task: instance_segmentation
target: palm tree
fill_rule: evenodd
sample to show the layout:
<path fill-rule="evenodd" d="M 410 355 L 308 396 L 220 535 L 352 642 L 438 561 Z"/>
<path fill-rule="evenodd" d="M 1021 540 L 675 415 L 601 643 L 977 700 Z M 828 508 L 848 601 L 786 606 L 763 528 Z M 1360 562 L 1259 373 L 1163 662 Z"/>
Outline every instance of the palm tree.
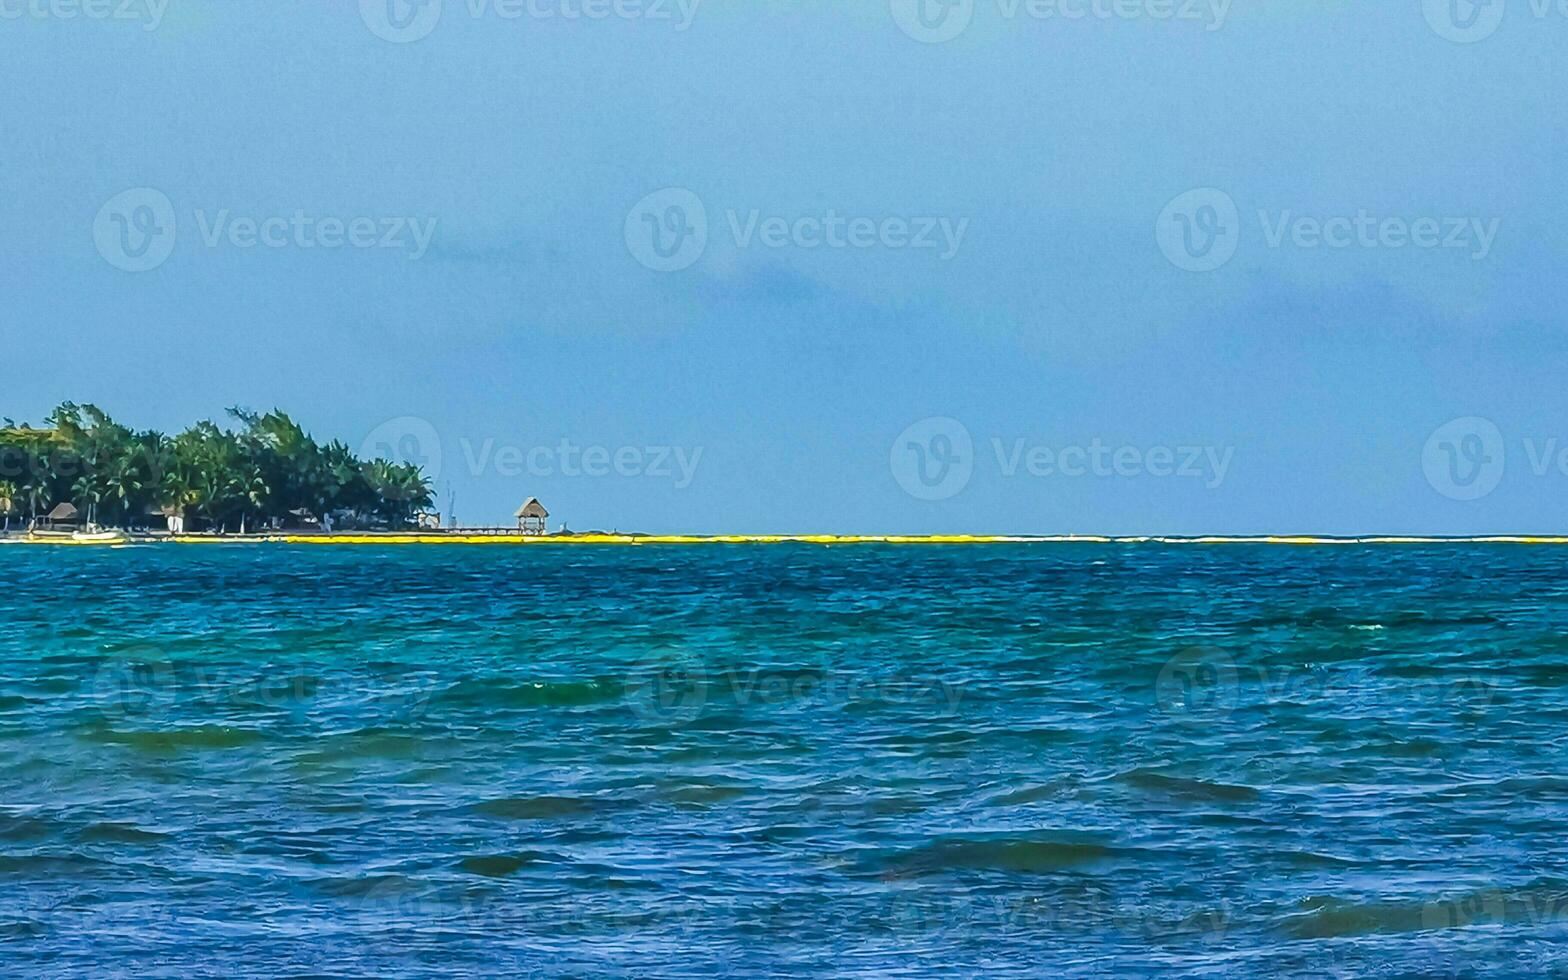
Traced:
<path fill-rule="evenodd" d="M 113 502 L 122 526 L 130 526 L 146 514 L 146 484 L 145 473 L 134 456 L 126 455 L 115 458 L 109 465 L 108 481 L 109 497 Z"/>
<path fill-rule="evenodd" d="M 234 407 L 229 414 L 242 425 L 238 433 L 204 420 L 171 438 L 154 431 L 133 432 L 92 404 L 63 403 L 48 416 L 49 428 L 35 429 L 6 420 L 0 427 L 0 511 L 8 521 L 24 499 L 31 519 L 36 521 L 41 507 L 70 500 L 85 508 L 89 522 L 111 522 L 124 527 L 139 526 L 154 508 L 166 507 L 200 519 L 219 532 L 237 524 L 242 533 L 259 524 L 283 522 L 297 511 L 309 511 L 329 527 L 336 514 L 358 525 L 405 527 L 419 510 L 430 507 L 434 492 L 418 467 L 378 460 L 363 462 L 340 441 L 320 445 L 294 420 L 277 409 L 262 415 Z"/>
<path fill-rule="evenodd" d="M 417 466 L 409 464 L 399 464 L 377 459 L 364 466 L 366 480 L 376 497 L 374 505 L 375 512 L 388 527 L 396 529 L 413 525 L 416 514 L 433 506 L 433 487 Z"/>
<path fill-rule="evenodd" d="M 87 504 L 87 523 L 90 529 L 96 522 L 97 508 L 104 496 L 103 489 L 97 477 L 92 474 L 84 474 L 73 486 L 73 499 Z"/>

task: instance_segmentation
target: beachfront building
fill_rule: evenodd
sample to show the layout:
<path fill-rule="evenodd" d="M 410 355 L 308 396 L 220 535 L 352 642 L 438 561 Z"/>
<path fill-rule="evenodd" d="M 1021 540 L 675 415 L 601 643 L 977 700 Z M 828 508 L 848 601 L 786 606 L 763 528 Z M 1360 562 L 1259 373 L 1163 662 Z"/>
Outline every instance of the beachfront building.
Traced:
<path fill-rule="evenodd" d="M 531 498 L 517 511 L 515 516 L 518 520 L 518 528 L 524 535 L 544 535 L 546 531 L 546 521 L 549 515 L 547 511 L 537 498 Z"/>
<path fill-rule="evenodd" d="M 78 529 L 80 524 L 80 515 L 78 509 L 70 503 L 61 503 L 54 508 L 43 518 L 36 522 L 35 529 L 47 531 L 74 531 Z"/>

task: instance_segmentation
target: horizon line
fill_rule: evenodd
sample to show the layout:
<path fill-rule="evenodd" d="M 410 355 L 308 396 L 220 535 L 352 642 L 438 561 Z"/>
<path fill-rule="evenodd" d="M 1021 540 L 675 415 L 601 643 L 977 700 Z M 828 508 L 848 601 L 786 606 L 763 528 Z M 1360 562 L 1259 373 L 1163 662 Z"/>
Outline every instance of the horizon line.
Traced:
<path fill-rule="evenodd" d="M 567 535 L 549 535 L 510 533 L 470 534 L 457 531 L 441 533 L 411 532 L 291 534 L 269 533 L 241 535 L 202 534 L 154 535 L 123 533 L 116 537 L 18 536 L 0 539 L 0 544 L 60 545 L 126 547 L 160 544 L 193 545 L 240 545 L 281 544 L 327 546 L 404 545 L 580 545 L 700 545 L 704 544 L 925 545 L 1072 544 L 1254 545 L 1287 546 L 1471 544 L 1568 545 L 1568 534 L 1502 534 L 1455 536 L 1431 535 L 998 535 L 896 535 L 782 534 L 718 535 L 588 533 Z"/>

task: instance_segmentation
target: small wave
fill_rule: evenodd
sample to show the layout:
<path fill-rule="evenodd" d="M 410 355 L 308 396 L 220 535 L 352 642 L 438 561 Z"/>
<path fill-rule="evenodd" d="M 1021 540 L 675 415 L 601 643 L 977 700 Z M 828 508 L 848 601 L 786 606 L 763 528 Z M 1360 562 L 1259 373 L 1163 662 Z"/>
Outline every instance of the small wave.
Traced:
<path fill-rule="evenodd" d="M 298 756 L 298 761 L 309 764 L 327 764 L 362 759 L 415 759 L 438 744 L 436 740 L 418 733 L 379 726 L 373 726 L 357 730 L 339 733 L 317 741 L 318 748 Z"/>
<path fill-rule="evenodd" d="M 1259 801 L 1262 795 L 1257 789 L 1242 785 L 1220 783 L 1172 776 L 1158 771 L 1140 768 L 1128 771 L 1117 777 L 1132 787 L 1185 798 L 1237 803 L 1250 803 Z"/>
<path fill-rule="evenodd" d="M 1439 927 L 1440 915 L 1437 904 L 1410 902 L 1392 903 L 1356 902 L 1327 897 L 1315 897 L 1302 902 L 1303 911 L 1285 917 L 1282 926 L 1293 937 L 1303 939 L 1328 939 L 1382 933 L 1414 932 Z"/>
<path fill-rule="evenodd" d="M 1378 758 L 1428 758 L 1440 755 L 1451 747 L 1442 742 L 1431 738 L 1415 737 L 1410 739 L 1384 741 L 1357 746 L 1350 754 L 1360 757 Z"/>
<path fill-rule="evenodd" d="M 987 805 L 1000 806 L 1018 806 L 1036 803 L 1061 797 L 1068 790 L 1066 785 L 1059 783 L 1024 787 L 992 797 Z"/>
<path fill-rule="evenodd" d="M 746 787 L 729 784 L 700 783 L 689 783 L 681 785 L 668 787 L 662 791 L 663 798 L 678 805 L 702 808 L 726 802 L 745 795 L 748 791 Z"/>
<path fill-rule="evenodd" d="M 1402 933 L 1514 924 L 1543 925 L 1568 918 L 1568 891 L 1560 881 L 1542 879 L 1519 888 L 1480 888 L 1435 896 L 1423 901 L 1413 900 L 1359 902 L 1318 895 L 1301 902 L 1302 911 L 1287 917 L 1281 925 L 1295 938 L 1326 939 L 1381 933 Z"/>
<path fill-rule="evenodd" d="M 0 840 L 11 841 L 32 841 L 45 839 L 57 831 L 61 826 L 56 820 L 20 815 L 0 815 Z"/>
<path fill-rule="evenodd" d="M 531 865 L 547 862 L 554 856 L 541 852 L 531 851 L 512 854 L 495 854 L 471 855 L 459 861 L 458 866 L 463 870 L 473 874 L 491 878 L 505 878 Z"/>
<path fill-rule="evenodd" d="M 0 939 L 11 940 L 34 939 L 47 934 L 48 929 L 45 923 L 34 919 L 14 919 L 16 920 L 0 921 Z"/>
<path fill-rule="evenodd" d="M 585 797 L 553 796 L 544 796 L 503 798 L 477 803 L 472 808 L 474 812 L 486 816 L 512 820 L 555 820 L 584 816 L 604 808 L 606 801 Z"/>
<path fill-rule="evenodd" d="M 877 744 L 891 748 L 913 748 L 931 745 L 959 745 L 971 743 L 977 740 L 978 736 L 975 732 L 957 728 L 939 730 L 928 732 L 906 732 L 884 736 L 874 739 Z"/>
<path fill-rule="evenodd" d="M 546 680 L 519 682 L 495 679 L 465 679 L 454 684 L 434 697 L 435 705 L 465 708 L 558 708 L 580 707 L 621 700 L 625 694 L 623 685 L 612 680 L 595 678 L 583 680 Z"/>
<path fill-rule="evenodd" d="M 334 876 L 315 879 L 309 882 L 317 890 L 332 897 L 356 899 L 379 898 L 410 894 L 420 891 L 419 883 L 402 874 L 382 874 L 359 877 Z"/>
<path fill-rule="evenodd" d="M 110 868 L 112 863 L 83 854 L 74 853 L 70 854 L 44 854 L 0 855 L 0 875 L 60 877 L 86 877 L 96 872 Z"/>
<path fill-rule="evenodd" d="M 1298 850 L 1275 850 L 1272 855 L 1289 865 L 1301 868 L 1351 868 L 1360 866 L 1362 862 L 1352 859 L 1314 851 Z"/>
<path fill-rule="evenodd" d="M 261 742 L 264 736 L 259 731 L 218 725 L 201 726 L 153 730 L 124 731 L 103 727 L 95 727 L 82 732 L 80 736 L 89 741 L 122 746 L 147 754 L 163 754 L 191 750 L 218 750 L 239 748 Z"/>
<path fill-rule="evenodd" d="M 895 874 L 929 874 L 960 870 L 988 870 L 1023 873 L 1044 873 L 1080 868 L 1131 855 L 1132 851 L 1112 845 L 1093 835 L 1064 832 L 1047 836 L 1025 836 L 1006 834 L 979 836 L 959 836 L 943 838 L 921 847 L 895 853 L 882 862 L 886 871 Z"/>
<path fill-rule="evenodd" d="M 171 835 L 161 832 L 146 830 L 129 823 L 108 821 L 90 823 L 77 834 L 82 841 L 92 843 L 154 844 L 168 840 Z"/>

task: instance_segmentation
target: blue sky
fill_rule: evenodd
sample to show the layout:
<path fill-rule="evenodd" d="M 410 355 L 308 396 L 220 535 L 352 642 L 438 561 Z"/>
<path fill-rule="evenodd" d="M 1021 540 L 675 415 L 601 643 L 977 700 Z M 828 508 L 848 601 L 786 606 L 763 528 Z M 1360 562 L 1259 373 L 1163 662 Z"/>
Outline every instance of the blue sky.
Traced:
<path fill-rule="evenodd" d="M 572 527 L 654 531 L 1425 532 L 1564 530 L 1568 488 L 1565 311 L 1568 15 L 1529 0 L 1473 8 L 1464 0 L 1300 4 L 1131 0 L 816 3 L 622 0 L 252 2 L 0 0 L 0 53 L 12 94 L 0 103 L 0 250 L 6 275 L 0 337 L 13 356 L 0 414 L 35 419 L 63 399 L 96 401 L 130 424 L 174 429 L 233 404 L 290 410 L 320 437 L 394 448 L 438 466 L 463 523 L 499 522 L 532 494 Z"/>

